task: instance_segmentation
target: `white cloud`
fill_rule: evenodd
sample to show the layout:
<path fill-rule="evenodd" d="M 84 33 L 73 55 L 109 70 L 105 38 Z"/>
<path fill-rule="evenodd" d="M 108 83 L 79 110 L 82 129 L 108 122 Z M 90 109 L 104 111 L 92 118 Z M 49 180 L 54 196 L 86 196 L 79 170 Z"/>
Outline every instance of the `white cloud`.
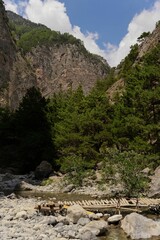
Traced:
<path fill-rule="evenodd" d="M 128 27 L 128 32 L 124 37 L 119 44 L 119 46 L 112 46 L 112 48 L 110 48 L 111 44 L 110 43 L 106 44 L 107 48 L 106 49 L 106 57 L 111 66 L 115 66 L 120 63 L 121 60 L 128 54 L 130 50 L 130 46 L 135 44 L 137 42 L 137 38 L 144 32 L 153 31 L 154 28 L 157 21 L 160 20 L 160 0 L 158 0 L 151 9 L 147 10 L 143 10 L 140 14 L 134 16 Z"/>
<path fill-rule="evenodd" d="M 38 23 L 42 23 L 44 24 L 53 30 L 59 31 L 63 33 L 66 32 L 71 32 L 72 28 L 69 18 L 66 12 L 66 9 L 63 3 L 58 2 L 60 1 L 54 0 L 44 0 L 46 1 L 38 0 L 29 0 L 29 2 L 26 8 L 25 12 L 27 17 L 32 21 Z"/>
<path fill-rule="evenodd" d="M 47 26 L 53 30 L 59 31 L 62 33 L 67 32 L 82 40 L 83 41 L 85 46 L 90 52 L 98 54 L 105 56 L 105 54 L 103 54 L 103 50 L 100 49 L 96 42 L 98 38 L 98 34 L 96 33 L 91 33 L 87 32 L 86 34 L 82 33 L 79 26 L 72 26 L 72 25 L 66 11 L 65 5 L 57 0 L 44 0 L 46 1 L 38 0 L 29 0 L 29 2 L 27 6 L 25 11 L 27 18 L 28 18 L 32 21 L 38 23 L 42 23 Z"/>
<path fill-rule="evenodd" d="M 104 57 L 105 57 L 105 53 L 104 50 L 100 49 L 96 42 L 96 41 L 99 37 L 97 33 L 94 33 L 88 32 L 85 34 L 81 32 L 80 27 L 76 26 L 75 25 L 70 33 L 74 35 L 77 38 L 82 40 L 83 41 L 86 48 L 86 49 L 92 53 L 100 55 Z"/>
<path fill-rule="evenodd" d="M 143 10 L 140 14 L 135 15 L 131 22 L 129 23 L 128 28 L 128 33 L 124 37 L 119 44 L 119 46 L 115 46 L 110 43 L 105 44 L 105 48 L 103 49 L 100 48 L 97 43 L 98 37 L 98 33 L 87 32 L 84 34 L 81 30 L 79 26 L 73 26 L 70 21 L 66 8 L 64 4 L 58 0 L 26 0 L 22 1 L 8 0 L 4 0 L 7 9 L 11 10 L 17 13 L 18 12 L 32 21 L 37 23 L 41 23 L 45 25 L 54 30 L 59 31 L 62 33 L 67 32 L 82 40 L 85 46 L 90 52 L 103 56 L 108 61 L 111 66 L 115 66 L 129 53 L 131 45 L 135 44 L 137 39 L 143 32 L 147 31 L 151 31 L 155 28 L 155 24 L 160 18 L 160 0 L 157 0 L 152 8 L 147 10 Z"/>
<path fill-rule="evenodd" d="M 86 34 L 82 33 L 82 32 L 79 26 L 72 26 L 72 25 L 66 11 L 65 5 L 57 0 L 31 0 L 27 1 L 19 1 L 16 6 L 16 3 L 14 3 L 16 13 L 18 9 L 18 12 L 21 13 L 22 11 L 24 16 L 32 21 L 37 23 L 41 23 L 47 26 L 53 30 L 59 31 L 62 33 L 67 32 L 82 40 L 87 50 L 93 53 L 98 54 L 104 57 L 105 57 L 105 55 L 104 50 L 100 49 L 96 42 L 98 38 L 98 34 L 97 33 L 93 33 L 87 32 Z M 7 4 L 5 9 L 9 9 L 9 5 Z M 4 0 L 6 4 L 9 0 Z M 26 3 L 22 5 L 21 6 L 22 3 Z M 14 9 L 11 10 L 14 11 Z"/>
<path fill-rule="evenodd" d="M 6 0 L 4 2 L 5 4 L 5 8 L 8 10 L 12 11 L 16 13 L 18 13 L 18 9 L 17 5 L 14 1 L 10 0 Z"/>

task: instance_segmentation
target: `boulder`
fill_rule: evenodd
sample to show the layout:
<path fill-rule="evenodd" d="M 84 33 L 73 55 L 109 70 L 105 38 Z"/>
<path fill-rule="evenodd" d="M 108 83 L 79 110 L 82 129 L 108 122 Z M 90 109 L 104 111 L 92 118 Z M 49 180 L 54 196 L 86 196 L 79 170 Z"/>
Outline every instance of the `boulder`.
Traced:
<path fill-rule="evenodd" d="M 153 176 L 150 177 L 151 179 L 150 187 L 148 195 L 150 197 L 155 197 L 159 198 L 160 196 L 160 166 L 158 167 L 157 167 L 155 171 Z"/>
<path fill-rule="evenodd" d="M 87 214 L 85 210 L 79 205 L 74 205 L 69 207 L 68 206 L 67 213 L 67 217 L 71 222 L 76 223 L 77 223 L 79 219 L 83 217 L 87 217 Z"/>
<path fill-rule="evenodd" d="M 147 176 L 150 172 L 152 170 L 148 167 L 147 167 L 141 171 L 141 173 Z"/>
<path fill-rule="evenodd" d="M 65 193 L 71 192 L 75 187 L 73 184 L 70 184 L 66 186 L 63 191 Z"/>
<path fill-rule="evenodd" d="M 101 218 L 95 214 L 96 213 L 91 212 L 87 212 L 87 214 L 90 220 L 99 220 Z"/>
<path fill-rule="evenodd" d="M 4 192 L 0 192 L 0 197 L 4 197 L 5 196 Z"/>
<path fill-rule="evenodd" d="M 5 174 L 2 179 L 2 181 L 7 181 L 15 179 L 14 178 L 14 176 L 10 173 L 5 173 Z"/>
<path fill-rule="evenodd" d="M 12 193 L 6 196 L 8 197 L 6 198 L 11 199 L 16 199 L 17 197 L 15 193 Z"/>
<path fill-rule="evenodd" d="M 122 219 L 122 215 L 121 214 L 118 214 L 114 215 L 108 218 L 108 223 L 111 223 L 109 224 L 113 223 L 113 224 L 118 222 Z"/>
<path fill-rule="evenodd" d="M 34 189 L 34 186 L 24 181 L 22 181 L 15 186 L 15 190 L 20 191 L 30 191 Z"/>
<path fill-rule="evenodd" d="M 150 238 L 153 236 L 160 236 L 160 222 L 157 221 L 157 222 L 151 219 L 145 217 L 139 214 L 135 213 L 132 213 L 128 215 L 121 221 L 121 228 L 133 239 L 139 239 L 143 238 L 145 239 Z"/>
<path fill-rule="evenodd" d="M 37 167 L 35 171 L 35 175 L 36 179 L 39 179 L 48 178 L 50 174 L 51 174 L 53 169 L 52 170 L 52 165 L 46 161 L 42 161 L 38 167 Z"/>
<path fill-rule="evenodd" d="M 87 233 L 85 232 L 89 232 L 91 233 L 90 235 L 94 237 L 98 236 L 102 236 L 105 235 L 105 234 L 107 230 L 108 225 L 106 221 L 103 220 L 95 221 L 96 220 L 92 221 L 87 224 L 79 230 L 79 233 L 82 235 Z"/>
<path fill-rule="evenodd" d="M 77 223 L 79 225 L 84 226 L 90 222 L 90 219 L 88 218 L 80 218 Z"/>
<path fill-rule="evenodd" d="M 28 218 L 27 213 L 26 211 L 21 211 L 17 213 L 15 219 L 17 219 L 22 218 L 26 220 Z"/>
<path fill-rule="evenodd" d="M 94 234 L 90 231 L 89 230 L 85 231 L 82 235 L 80 234 L 78 235 L 78 239 L 85 240 L 97 240 L 98 238 L 94 236 Z"/>

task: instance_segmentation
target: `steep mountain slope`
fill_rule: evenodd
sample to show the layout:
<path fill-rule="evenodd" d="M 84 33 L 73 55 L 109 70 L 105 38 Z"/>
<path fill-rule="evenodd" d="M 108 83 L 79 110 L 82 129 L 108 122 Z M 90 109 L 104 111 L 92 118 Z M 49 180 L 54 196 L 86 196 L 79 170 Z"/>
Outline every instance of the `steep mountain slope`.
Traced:
<path fill-rule="evenodd" d="M 10 81 L 10 70 L 12 67 L 15 60 L 16 54 L 16 50 L 15 46 L 11 37 L 10 31 L 8 25 L 8 20 L 6 16 L 4 7 L 1 1 L 0 2 L 0 103 L 1 105 L 5 105 L 8 100 L 8 91 L 6 91 L 6 87 L 8 86 L 8 82 Z"/>
<path fill-rule="evenodd" d="M 0 106 L 8 105 L 14 109 L 18 106 L 27 89 L 33 86 L 40 88 L 42 95 L 48 97 L 59 91 L 65 91 L 70 88 L 75 89 L 80 85 L 81 85 L 85 94 L 89 93 L 98 79 L 103 79 L 108 75 L 110 68 L 108 64 L 105 60 L 98 56 L 91 54 L 86 50 L 81 41 L 68 34 L 61 34 L 58 32 L 52 31 L 46 27 L 40 24 L 36 24 L 24 19 L 16 14 L 8 11 L 8 16 L 10 19 L 9 25 L 5 10 L 1 0 L 0 2 L 1 6 L 0 19 L 0 59 L 2 59 L 0 66 L 1 75 L 0 78 L 0 88 L 2 93 L 0 95 L 1 101 Z"/>
<path fill-rule="evenodd" d="M 26 91 L 26 89 L 36 84 L 35 79 L 36 81 L 36 77 L 34 75 L 32 68 L 27 62 L 24 57 L 22 57 L 21 53 L 18 52 L 17 47 L 15 41 L 14 41 L 11 33 L 7 16 L 2 1 L 0 1 L 0 106 L 8 106 L 14 109 L 17 107 L 20 101 L 24 95 Z M 23 86 L 25 86 L 25 89 L 22 89 L 22 85 L 21 84 L 23 81 Z"/>
<path fill-rule="evenodd" d="M 156 26 L 153 32 L 151 33 L 147 33 L 145 37 L 142 36 L 146 34 L 144 33 L 139 37 L 140 41 L 140 44 L 136 44 L 133 46 L 131 46 L 131 48 L 130 52 L 126 57 L 119 65 L 116 69 L 115 72 L 115 79 L 117 79 L 113 85 L 107 90 L 107 94 L 111 103 L 115 102 L 114 98 L 116 98 L 118 94 L 120 97 L 124 92 L 126 83 L 128 78 L 129 78 L 129 73 L 133 71 L 135 67 L 139 66 L 139 67 L 144 65 L 145 63 L 146 65 L 145 60 L 147 56 L 151 51 L 155 51 L 156 55 L 157 53 L 157 66 L 160 62 L 160 57 L 158 49 L 159 49 L 160 41 L 160 22 L 157 22 Z M 150 60 L 151 63 L 154 62 L 153 56 Z"/>
<path fill-rule="evenodd" d="M 142 42 L 139 47 L 138 55 L 137 59 L 140 59 L 148 52 L 153 48 L 157 46 L 160 42 L 160 22 L 157 22 L 156 27 L 153 32 L 143 39 L 142 38 Z"/>

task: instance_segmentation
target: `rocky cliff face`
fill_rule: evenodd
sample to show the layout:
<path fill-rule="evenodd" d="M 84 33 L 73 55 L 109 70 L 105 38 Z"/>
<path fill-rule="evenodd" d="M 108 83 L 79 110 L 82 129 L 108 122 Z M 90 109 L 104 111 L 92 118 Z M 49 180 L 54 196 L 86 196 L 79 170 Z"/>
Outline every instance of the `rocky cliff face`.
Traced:
<path fill-rule="evenodd" d="M 138 45 L 137 56 L 136 54 L 136 59 L 134 59 L 130 68 L 134 67 L 137 64 L 142 65 L 144 60 L 143 57 L 148 53 L 155 48 L 159 48 L 158 47 L 160 43 L 160 22 L 158 22 L 154 31 L 144 38 L 140 44 Z M 122 60 L 122 61 L 115 71 L 115 76 L 118 80 L 107 90 L 107 95 L 111 104 L 115 103 L 115 99 L 117 95 L 120 96 L 122 95 L 125 90 L 125 78 L 123 75 L 123 69 L 125 64 L 125 60 Z M 160 57 L 159 55 L 159 61 L 157 62 L 160 62 Z M 129 55 L 126 57 L 127 58 Z"/>
<path fill-rule="evenodd" d="M 160 23 L 157 23 L 157 25 L 154 31 L 150 34 L 149 35 L 149 36 L 145 38 L 143 42 L 140 44 L 139 49 L 138 59 L 142 58 L 145 54 L 146 53 L 152 49 L 157 46 L 158 43 L 160 43 Z"/>
<path fill-rule="evenodd" d="M 107 67 L 107 62 L 105 66 L 99 59 L 95 58 L 90 55 L 85 55 L 79 51 L 78 46 L 69 44 L 62 44 L 58 46 L 55 45 L 51 47 L 43 46 L 34 48 L 31 52 L 27 53 L 26 57 L 28 62 L 33 66 L 37 81 L 37 84 L 43 93 L 44 96 L 49 96 L 53 94 L 53 92 L 57 92 L 61 90 L 65 91 L 71 87 L 74 91 L 80 85 L 81 85 L 85 94 L 89 93 L 89 92 L 93 87 L 98 79 L 105 78 L 109 70 L 109 67 Z"/>
<path fill-rule="evenodd" d="M 10 80 L 10 73 L 14 63 L 16 55 L 16 49 L 11 37 L 10 31 L 8 25 L 8 20 L 6 16 L 4 7 L 1 1 L 0 2 L 0 105 L 3 106 L 8 102 L 9 96 L 8 88 L 8 84 Z"/>
<path fill-rule="evenodd" d="M 24 95 L 26 91 L 26 89 L 31 87 L 31 86 L 35 85 L 36 81 L 36 78 L 33 72 L 32 67 L 28 64 L 26 60 L 18 51 L 15 43 L 12 37 L 8 22 L 8 20 L 2 1 L 0 1 L 0 106 L 5 107 L 3 106 L 8 106 L 14 109 L 17 107 L 20 101 Z"/>
<path fill-rule="evenodd" d="M 86 95 L 94 86 L 97 80 L 105 78 L 109 71 L 110 67 L 104 60 L 97 56 L 81 51 L 76 44 L 52 44 L 52 46 L 42 45 L 41 46 L 37 45 L 24 55 L 17 51 L 10 32 L 7 22 L 7 17 L 3 5 L 0 0 L 1 7 L 0 14 L 0 87 L 1 91 L 0 96 L 0 105 L 3 106 L 8 105 L 13 109 L 17 108 L 27 89 L 33 86 L 39 87 L 43 96 L 48 97 L 59 91 L 65 91 L 71 87 L 74 91 L 80 85 L 81 85 Z M 16 19 L 16 13 L 11 15 Z"/>

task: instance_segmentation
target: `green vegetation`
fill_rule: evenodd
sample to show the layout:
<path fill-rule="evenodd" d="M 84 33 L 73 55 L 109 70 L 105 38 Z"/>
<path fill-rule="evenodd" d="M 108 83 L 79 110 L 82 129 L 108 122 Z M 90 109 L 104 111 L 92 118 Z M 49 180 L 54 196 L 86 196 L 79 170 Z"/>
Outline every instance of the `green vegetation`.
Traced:
<path fill-rule="evenodd" d="M 100 57 L 95 54 L 92 54 L 88 52 L 84 46 L 83 42 L 79 39 L 76 38 L 68 33 L 65 33 L 61 34 L 60 32 L 54 31 L 41 24 L 37 24 L 30 21 L 21 17 L 18 15 L 9 11 L 8 10 L 9 25 L 13 38 L 14 39 L 17 46 L 22 53 L 25 54 L 30 51 L 31 51 L 32 48 L 39 46 L 56 46 L 58 47 L 62 45 L 66 45 L 68 44 L 77 46 L 77 51 L 81 54 L 83 54 L 95 63 L 100 63 Z M 107 68 L 105 64 L 101 63 L 104 67 L 105 68 Z"/>
<path fill-rule="evenodd" d="M 106 149 L 105 157 L 103 161 L 103 173 L 105 181 L 108 179 L 112 179 L 113 183 L 117 183 L 121 180 L 124 184 L 125 190 L 125 194 L 129 196 L 131 195 L 136 197 L 145 190 L 146 190 L 148 182 L 149 179 L 143 174 L 142 170 L 146 168 L 146 166 L 150 167 L 152 169 L 153 165 L 152 167 L 153 162 L 156 158 L 155 157 L 157 156 L 153 155 L 141 154 L 137 152 L 132 150 L 128 151 L 121 151 L 116 148 L 109 148 L 111 149 Z M 115 177 L 117 172 L 119 175 L 118 179 Z"/>
<path fill-rule="evenodd" d="M 144 191 L 147 185 L 147 180 L 141 172 L 147 166 L 151 169 L 155 169 L 160 163 L 160 52 L 160 43 L 137 62 L 138 50 L 138 44 L 132 46 L 129 54 L 119 66 L 118 74 L 113 69 L 107 79 L 98 82 L 94 89 L 85 97 L 81 86 L 75 91 L 69 90 L 69 92 L 56 94 L 47 100 L 43 98 L 38 90 L 34 88 L 29 89 L 23 99 L 17 111 L 13 113 L 6 109 L 0 109 L 0 158 L 1 168 L 10 167 L 18 169 L 19 172 L 27 172 L 34 169 L 43 159 L 52 162 L 54 168 L 68 174 L 68 177 L 75 183 L 81 185 L 86 174 L 96 168 L 98 163 L 103 161 L 104 181 L 118 173 L 125 185 L 127 195 L 136 195 Z M 32 47 L 39 45 L 65 43 L 78 44 L 84 48 L 80 41 L 68 34 L 61 34 L 40 26 L 37 28 L 23 31 L 19 29 L 19 38 L 17 43 L 25 52 L 29 51 Z M 125 82 L 125 90 L 122 96 L 116 96 L 115 104 L 110 104 L 106 93 L 110 86 L 119 78 L 123 78 Z"/>
<path fill-rule="evenodd" d="M 143 42 L 145 38 L 149 36 L 150 34 L 150 32 L 143 32 L 140 36 L 140 38 L 139 36 L 137 40 L 140 42 Z"/>
<path fill-rule="evenodd" d="M 60 33 L 55 31 L 51 31 L 50 29 L 40 28 L 36 28 L 24 33 L 17 42 L 17 45 L 22 49 L 24 53 L 28 52 L 34 47 L 43 45 L 50 46 L 53 44 L 75 44 L 79 45 L 82 44 L 80 40 L 77 39 L 71 35 L 67 33 L 61 34 Z"/>
<path fill-rule="evenodd" d="M 45 100 L 36 89 L 30 89 L 24 98 L 18 110 L 14 113 L 1 109 L 0 116 L 0 135 L 1 147 L 0 151 L 1 161 L 1 166 L 8 166 L 17 167 L 21 172 L 32 170 L 43 160 L 47 160 L 51 162 L 56 169 L 68 174 L 68 178 L 76 184 L 81 185 L 85 176 L 96 167 L 99 162 L 103 161 L 103 169 L 104 181 L 118 173 L 125 185 L 127 195 L 136 195 L 143 191 L 147 186 L 147 180 L 141 172 L 147 166 L 154 170 L 160 163 L 160 65 L 159 60 L 160 52 L 160 43 L 141 59 L 141 64 L 134 64 L 128 71 L 128 63 L 132 62 L 135 57 L 132 47 L 130 55 L 124 60 L 122 69 L 125 82 L 125 90 L 122 96 L 116 99 L 116 104 L 110 106 L 107 96 L 106 91 L 116 80 L 118 76 L 114 77 L 114 71 L 113 69 L 107 79 L 98 82 L 94 89 L 86 97 L 83 93 L 82 86 L 75 91 L 70 90 L 64 93 L 55 94 L 51 99 Z"/>
<path fill-rule="evenodd" d="M 51 137 L 50 125 L 46 116 L 47 106 L 47 102 L 41 95 L 39 91 L 34 88 L 28 90 L 17 111 L 11 114 L 8 110 L 1 109 L 0 114 L 0 143 L 1 147 L 0 149 L 1 163 L 1 167 L 9 167 L 13 168 L 22 173 L 34 170 L 37 165 L 43 160 L 52 161 L 54 154 L 54 148 Z"/>
<path fill-rule="evenodd" d="M 51 46 L 54 44 L 60 45 L 61 44 L 73 44 L 77 45 L 80 49 L 81 52 L 89 54 L 85 48 L 81 40 L 77 39 L 73 36 L 68 33 L 61 34 L 60 32 L 54 31 L 53 31 L 45 26 L 40 24 L 33 23 L 28 20 L 24 19 L 21 17 L 11 12 L 8 12 L 8 16 L 10 20 L 9 23 L 10 28 L 13 36 L 17 43 L 17 46 L 25 53 L 29 52 L 33 47 L 45 45 L 46 46 Z"/>

